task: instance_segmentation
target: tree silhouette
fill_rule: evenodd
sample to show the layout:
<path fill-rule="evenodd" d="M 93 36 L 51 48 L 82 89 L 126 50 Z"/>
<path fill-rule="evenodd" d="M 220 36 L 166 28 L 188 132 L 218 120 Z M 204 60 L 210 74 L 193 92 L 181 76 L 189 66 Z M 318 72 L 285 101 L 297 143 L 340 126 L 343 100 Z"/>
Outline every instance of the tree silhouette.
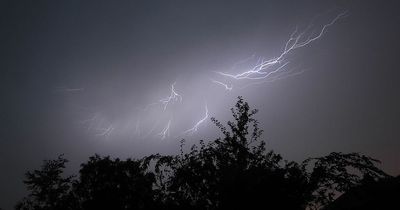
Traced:
<path fill-rule="evenodd" d="M 379 162 L 379 161 L 357 153 L 352 153 L 346 154 L 334 152 L 326 156 L 318 158 L 310 158 L 302 162 L 302 167 L 312 166 L 313 167 L 311 172 L 307 174 L 310 187 L 313 191 L 313 196 L 309 206 L 315 209 L 319 209 L 328 205 L 333 202 L 336 196 L 362 184 L 366 180 L 376 181 L 380 179 L 388 178 L 389 176 L 374 165 Z"/>
<path fill-rule="evenodd" d="M 16 205 L 16 209 L 23 210 L 35 210 L 39 209 L 44 210 L 51 210 L 60 209 L 58 210 L 71 209 L 73 206 L 73 202 L 70 198 L 71 189 L 72 185 L 72 176 L 63 177 L 63 171 L 67 162 L 67 161 L 61 154 L 57 159 L 53 160 L 45 160 L 43 165 L 40 170 L 36 170 L 29 172 L 25 174 L 26 179 L 24 182 L 30 192 L 30 194 Z"/>
<path fill-rule="evenodd" d="M 157 182 L 164 195 L 164 201 L 175 208 L 221 209 L 244 208 L 255 208 L 259 206 L 267 206 L 272 209 L 291 209 L 320 208 L 332 202 L 336 193 L 341 193 L 361 183 L 362 177 L 367 176 L 377 179 L 387 175 L 374 165 L 377 161 L 371 158 L 354 153 L 350 154 L 335 153 L 319 158 L 310 158 L 299 164 L 295 162 L 283 160 L 281 156 L 272 151 L 267 151 L 265 142 L 260 140 L 262 132 L 258 126 L 258 122 L 254 117 L 258 110 L 250 110 L 248 103 L 240 97 L 235 107 L 231 109 L 234 121 L 228 121 L 228 128 L 215 118 L 211 119 L 220 130 L 224 136 L 206 144 L 201 140 L 199 146 L 193 146 L 187 154 L 181 149 L 181 155 L 173 156 L 156 156 L 149 157 L 158 160 L 156 166 Z"/>
<path fill-rule="evenodd" d="M 345 209 L 358 210 L 365 210 L 388 209 L 400 209 L 400 204 L 397 199 L 400 198 L 400 176 L 395 177 L 390 177 L 376 181 L 369 179 L 363 181 L 362 185 L 351 188 L 342 195 L 324 210 L 341 210 Z"/>
<path fill-rule="evenodd" d="M 122 209 L 148 209 L 156 207 L 155 203 L 153 200 L 155 192 L 153 191 L 152 186 L 155 180 L 154 174 L 146 171 L 147 166 L 144 166 L 140 160 L 136 160 L 128 159 L 124 161 L 117 158 L 113 160 L 109 157 L 101 157 L 98 155 L 89 158 L 89 161 L 81 166 L 79 180 L 75 182 L 74 187 L 75 196 L 79 199 L 80 208 L 89 210 L 106 209 L 113 209 L 117 210 Z"/>
<path fill-rule="evenodd" d="M 87 163 L 82 164 L 77 179 L 70 177 L 63 178 L 62 174 L 66 161 L 62 156 L 52 161 L 46 161 L 41 169 L 27 173 L 25 182 L 31 193 L 18 204 L 17 209 L 35 210 L 70 209 L 94 210 L 105 209 L 216 209 L 258 209 L 261 205 L 271 209 L 319 209 L 329 206 L 338 195 L 360 186 L 368 180 L 373 182 L 389 176 L 376 167 L 377 160 L 355 153 L 346 154 L 340 153 L 332 153 L 324 157 L 310 158 L 300 163 L 285 160 L 278 154 L 271 150 L 267 150 L 265 141 L 260 140 L 263 132 L 258 126 L 258 122 L 254 117 L 258 110 L 251 110 L 247 103 L 240 96 L 235 106 L 231 109 L 233 118 L 226 126 L 213 117 L 212 121 L 220 130 L 223 136 L 207 143 L 202 141 L 197 145 L 193 145 L 188 152 L 184 152 L 185 141 L 181 140 L 181 152 L 177 155 L 153 155 L 137 160 L 129 159 L 123 160 L 97 156 L 90 157 Z"/>

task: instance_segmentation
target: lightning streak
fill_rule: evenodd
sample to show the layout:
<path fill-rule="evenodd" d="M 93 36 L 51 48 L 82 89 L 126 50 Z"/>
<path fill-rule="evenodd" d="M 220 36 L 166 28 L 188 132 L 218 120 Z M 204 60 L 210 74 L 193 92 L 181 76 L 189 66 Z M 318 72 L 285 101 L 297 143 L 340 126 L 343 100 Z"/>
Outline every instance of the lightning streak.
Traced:
<path fill-rule="evenodd" d="M 162 137 L 161 138 L 162 140 L 166 138 L 167 137 L 169 137 L 170 133 L 170 128 L 171 120 L 169 120 L 166 126 L 158 135 Z"/>
<path fill-rule="evenodd" d="M 207 103 L 205 106 L 205 116 L 196 123 L 192 128 L 185 131 L 184 134 L 186 134 L 186 133 L 190 135 L 192 135 L 196 132 L 197 132 L 200 125 L 205 122 L 205 121 L 209 116 Z"/>
<path fill-rule="evenodd" d="M 344 18 L 347 13 L 343 12 L 326 24 L 321 26 L 316 33 L 310 33 L 311 24 L 302 32 L 296 28 L 286 41 L 281 52 L 279 52 L 277 56 L 270 59 L 259 58 L 255 65 L 236 74 L 221 72 L 216 72 L 221 78 L 217 80 L 211 79 L 211 82 L 222 87 L 227 91 L 232 91 L 234 84 L 235 88 L 242 89 L 252 85 L 275 81 L 303 73 L 305 71 L 297 68 L 289 68 L 289 63 L 287 58 L 297 49 L 306 47 L 323 36 L 329 27 L 333 25 L 340 19 Z M 146 139 L 149 135 L 160 136 L 162 140 L 170 137 L 172 120 L 178 120 L 174 115 L 176 110 L 166 111 L 166 109 L 178 102 L 182 102 L 183 98 L 175 89 L 176 81 L 170 87 L 170 92 L 169 96 L 155 101 L 155 103 L 149 104 L 143 108 L 138 108 L 139 112 L 134 130 L 134 134 Z M 111 134 L 121 130 L 116 126 L 120 126 L 120 123 L 111 122 L 100 113 L 96 113 L 91 118 L 82 122 L 88 126 L 88 131 L 94 132 L 96 136 L 110 136 Z M 200 127 L 204 124 L 209 117 L 209 112 L 207 104 L 205 104 L 205 112 L 203 117 L 195 123 L 193 127 L 179 134 L 192 135 L 198 131 Z M 244 67 L 245 64 L 255 57 L 254 55 L 246 59 L 235 64 L 232 70 Z M 83 88 L 69 88 L 61 87 L 56 91 L 71 92 L 76 92 L 83 91 Z M 160 119 L 169 119 L 165 125 L 160 125 Z M 239 81 L 245 81 L 245 84 L 241 83 L 233 83 Z M 165 112 L 158 113 L 160 108 Z M 169 118 L 163 118 L 167 113 Z M 157 116 L 156 120 L 150 118 Z"/>
<path fill-rule="evenodd" d="M 233 87 L 232 85 L 228 86 L 229 85 L 222 82 L 214 80 L 211 81 L 214 83 L 222 86 L 226 89 L 224 90 L 231 91 Z"/>
<path fill-rule="evenodd" d="M 255 82 L 247 84 L 244 86 L 239 87 L 238 89 L 244 89 L 254 85 L 258 85 L 263 84 L 269 82 L 273 82 L 284 79 L 289 77 L 293 77 L 301 74 L 305 72 L 306 70 L 302 69 L 304 70 L 299 71 L 295 71 L 295 69 L 291 69 L 293 70 L 286 71 L 283 73 L 279 75 L 269 78 L 265 80 Z"/>
<path fill-rule="evenodd" d="M 73 88 L 61 87 L 57 87 L 55 90 L 55 92 L 77 92 L 84 91 L 84 88 Z"/>
<path fill-rule="evenodd" d="M 99 136 L 104 136 L 109 137 L 114 129 L 114 128 L 111 124 L 108 128 L 102 129 L 100 130 L 104 131 L 95 135 Z"/>
<path fill-rule="evenodd" d="M 175 90 L 174 86 L 176 82 L 171 85 L 171 93 L 169 97 L 162 99 L 159 101 L 162 103 L 164 111 L 165 109 L 166 111 L 167 106 L 171 103 L 178 101 L 182 102 L 182 96 L 178 94 Z"/>
<path fill-rule="evenodd" d="M 98 136 L 104 136 L 109 137 L 115 128 L 113 124 L 109 122 L 99 113 L 96 113 L 90 118 L 82 121 L 83 124 L 88 124 L 87 130 L 95 132 L 95 135 Z"/>
<path fill-rule="evenodd" d="M 241 73 L 236 74 L 232 74 L 221 72 L 216 72 L 223 76 L 231 78 L 235 80 L 243 80 L 241 79 L 254 80 L 267 79 L 274 75 L 285 71 L 285 67 L 289 62 L 283 62 L 288 54 L 295 50 L 299 48 L 305 47 L 322 37 L 326 30 L 340 19 L 346 16 L 347 12 L 343 12 L 335 17 L 332 21 L 327 24 L 325 24 L 319 32 L 319 33 L 313 36 L 311 35 L 305 38 L 305 32 L 300 33 L 296 30 L 292 33 L 287 41 L 281 54 L 278 56 L 268 60 L 261 59 L 261 61 L 257 62 L 255 66 L 249 70 Z"/>

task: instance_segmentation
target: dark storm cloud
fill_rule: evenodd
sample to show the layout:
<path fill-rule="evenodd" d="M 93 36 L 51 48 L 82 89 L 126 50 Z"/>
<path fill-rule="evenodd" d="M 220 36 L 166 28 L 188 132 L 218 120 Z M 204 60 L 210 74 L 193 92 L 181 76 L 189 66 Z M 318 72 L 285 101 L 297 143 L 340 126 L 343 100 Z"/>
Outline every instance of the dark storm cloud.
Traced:
<path fill-rule="evenodd" d="M 64 152 L 75 170 L 80 162 L 95 152 L 123 157 L 140 156 L 154 152 L 175 152 L 181 136 L 163 141 L 157 136 L 138 138 L 127 135 L 135 125 L 139 109 L 169 95 L 170 85 L 175 81 L 177 90 L 184 98 L 180 107 L 171 108 L 171 114 L 175 113 L 174 136 L 187 129 L 204 116 L 204 103 L 208 104 L 211 116 L 227 119 L 230 105 L 234 104 L 236 96 L 243 95 L 251 104 L 260 109 L 259 119 L 262 123 L 268 145 L 293 159 L 301 159 L 334 151 L 363 152 L 382 160 L 384 169 L 398 175 L 399 158 L 398 151 L 399 108 L 397 55 L 400 18 L 396 1 L 375 2 L 355 1 L 305 1 L 292 1 L 123 1 L 118 3 L 109 1 L 1 1 L 0 6 L 0 53 L 1 59 L 0 94 L 0 168 L 0 207 L 10 208 L 24 193 L 22 181 L 24 171 L 38 166 L 41 160 Z M 339 12 L 348 10 L 349 16 L 333 27 L 319 40 L 311 46 L 298 52 L 291 61 L 309 70 L 300 75 L 242 90 L 226 92 L 202 81 L 209 81 L 213 71 L 224 71 L 231 68 L 233 64 L 254 54 L 268 58 L 278 55 L 289 36 L 297 26 L 304 27 L 314 21 L 315 26 L 326 23 Z M 102 119 L 101 124 L 116 123 L 120 133 L 110 138 L 99 138 L 85 121 L 96 115 Z M 203 126 L 201 135 L 189 137 L 191 143 L 203 136 L 215 136 L 215 130 L 209 122 Z M 156 134 L 170 118 L 169 113 L 148 113 L 161 121 Z M 142 127 L 151 127 L 152 121 Z"/>

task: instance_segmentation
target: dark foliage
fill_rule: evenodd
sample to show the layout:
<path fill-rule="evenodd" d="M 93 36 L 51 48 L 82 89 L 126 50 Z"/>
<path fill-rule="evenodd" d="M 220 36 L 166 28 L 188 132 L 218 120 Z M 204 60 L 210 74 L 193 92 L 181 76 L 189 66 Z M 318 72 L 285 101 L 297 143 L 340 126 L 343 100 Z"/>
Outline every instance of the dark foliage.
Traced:
<path fill-rule="evenodd" d="M 65 167 L 66 159 L 61 156 L 54 160 L 46 160 L 40 170 L 36 170 L 29 172 L 25 173 L 26 179 L 24 182 L 30 192 L 29 196 L 25 198 L 17 204 L 16 209 L 27 210 L 35 209 L 50 210 L 57 209 L 61 210 L 66 209 L 71 209 L 73 201 L 69 199 L 71 199 L 70 195 L 72 184 L 72 177 L 63 177 L 62 174 Z"/>
<path fill-rule="evenodd" d="M 336 196 L 362 184 L 366 179 L 374 181 L 387 177 L 385 173 L 376 167 L 377 160 L 355 153 L 348 154 L 332 153 L 324 157 L 307 159 L 301 163 L 283 160 L 280 155 L 266 149 L 265 141 L 260 140 L 262 132 L 258 126 L 258 121 L 253 118 L 258 110 L 250 110 L 249 105 L 240 96 L 236 106 L 231 109 L 234 120 L 228 122 L 226 127 L 219 121 L 212 117 L 212 120 L 224 136 L 208 143 L 201 141 L 199 145 L 194 145 L 189 152 L 184 152 L 184 141 L 181 142 L 181 154 L 174 156 L 166 156 L 157 154 L 138 160 L 123 160 L 95 155 L 82 165 L 77 180 L 71 177 L 63 178 L 62 173 L 66 160 L 61 157 L 53 161 L 46 161 L 42 169 L 27 173 L 25 182 L 31 193 L 17 205 L 17 209 L 84 209 L 181 209 L 257 209 L 261 206 L 271 209 L 320 209 L 332 203 Z"/>
<path fill-rule="evenodd" d="M 143 166 L 141 161 L 129 159 L 122 161 L 118 159 L 113 160 L 108 157 L 101 157 L 97 155 L 89 158 L 89 161 L 81 166 L 79 180 L 74 183 L 74 196 L 79 202 L 80 209 L 90 210 L 105 209 L 112 209 L 116 210 L 129 209 L 151 209 L 155 207 L 155 204 L 153 200 L 155 193 L 152 187 L 155 180 L 154 174 L 146 172 L 146 166 Z"/>
<path fill-rule="evenodd" d="M 400 197 L 400 176 L 396 177 L 391 177 L 387 178 L 377 181 L 369 180 L 371 179 L 364 180 L 362 185 L 352 188 L 342 195 L 326 208 L 324 210 L 365 210 L 388 209 L 400 209 L 400 204 L 398 200 Z"/>

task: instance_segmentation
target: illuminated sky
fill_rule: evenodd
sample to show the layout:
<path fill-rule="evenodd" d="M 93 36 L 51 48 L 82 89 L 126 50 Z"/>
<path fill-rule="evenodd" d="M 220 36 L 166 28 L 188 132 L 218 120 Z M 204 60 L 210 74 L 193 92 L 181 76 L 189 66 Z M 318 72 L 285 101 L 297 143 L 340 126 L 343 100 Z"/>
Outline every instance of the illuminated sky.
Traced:
<path fill-rule="evenodd" d="M 229 119 L 229 108 L 234 105 L 237 96 L 241 95 L 255 108 L 260 110 L 258 117 L 265 132 L 264 137 L 269 147 L 283 154 L 286 158 L 300 161 L 307 157 L 327 154 L 334 151 L 361 152 L 382 160 L 382 167 L 391 174 L 400 174 L 399 148 L 400 110 L 398 56 L 400 29 L 400 16 L 396 1 L 326 1 L 322 3 L 316 0 L 286 1 L 183 1 L 65 1 L 61 3 L 52 1 L 0 2 L 0 70 L 0 132 L 0 207 L 9 208 L 24 195 L 24 187 L 21 181 L 26 170 L 38 167 L 43 159 L 53 158 L 62 153 L 70 160 L 70 172 L 75 172 L 80 163 L 95 153 L 121 157 L 138 157 L 155 152 L 174 153 L 179 149 L 179 141 L 184 137 L 190 145 L 201 138 L 211 140 L 218 136 L 217 130 L 210 122 L 211 115 L 224 121 Z M 286 44 L 290 48 L 298 36 L 299 48 L 284 54 Z M 283 58 L 276 62 L 267 59 L 278 58 L 284 53 Z M 242 74 L 252 69 L 254 74 Z"/>

